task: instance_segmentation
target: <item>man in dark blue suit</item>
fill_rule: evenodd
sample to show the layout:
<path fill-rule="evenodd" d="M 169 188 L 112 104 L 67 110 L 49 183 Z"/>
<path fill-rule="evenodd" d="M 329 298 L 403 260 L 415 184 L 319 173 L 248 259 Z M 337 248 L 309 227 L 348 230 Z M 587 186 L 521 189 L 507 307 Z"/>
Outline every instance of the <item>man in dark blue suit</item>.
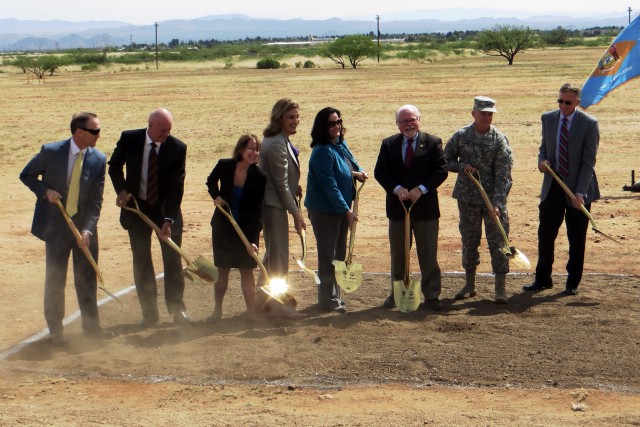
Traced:
<path fill-rule="evenodd" d="M 98 239 L 97 226 L 102 206 L 106 164 L 106 155 L 94 148 L 100 136 L 99 120 L 94 113 L 83 112 L 73 115 L 70 125 L 72 138 L 63 141 L 44 144 L 39 152 L 26 166 L 20 174 L 21 181 L 31 189 L 37 197 L 31 232 L 46 243 L 46 269 L 44 307 L 45 315 L 52 341 L 56 344 L 63 344 L 63 321 L 65 309 L 64 293 L 70 252 L 73 254 L 74 283 L 81 312 L 83 332 L 89 336 L 98 337 L 111 336 L 100 327 L 97 304 L 97 277 L 91 265 L 82 252 L 82 248 L 87 246 L 97 263 L 98 259 Z M 81 232 L 81 240 L 76 241 L 56 203 L 56 199 L 61 199 L 76 226 Z M 77 200 L 77 204 L 69 201 L 74 165 L 78 162 L 79 173 L 79 190 L 71 200 Z"/>
<path fill-rule="evenodd" d="M 405 212 L 402 205 L 412 203 L 410 223 L 416 243 L 417 253 L 422 277 L 421 282 L 422 292 L 425 298 L 425 308 L 441 311 L 442 307 L 439 297 L 441 290 L 441 272 L 437 259 L 437 249 L 440 213 L 438 200 L 437 189 L 448 176 L 441 138 L 420 131 L 420 112 L 414 105 L 406 105 L 399 108 L 396 114 L 396 123 L 400 132 L 383 140 L 374 172 L 375 178 L 386 191 L 386 213 L 389 220 L 389 234 L 391 257 L 391 281 L 402 280 L 404 275 L 405 254 L 404 243 L 404 226 Z M 391 292 L 383 303 L 383 308 L 393 308 L 395 304 L 392 286 Z"/>
<path fill-rule="evenodd" d="M 185 168 L 187 147 L 183 142 L 171 135 L 173 120 L 171 113 L 162 107 L 150 113 L 147 129 L 128 130 L 123 132 L 109 161 L 109 174 L 118 196 L 116 202 L 118 206 L 124 206 L 131 194 L 138 200 L 141 211 L 156 223 L 164 235 L 171 238 L 177 245 L 181 245 L 183 224 L 180 206 L 184 191 Z M 122 227 L 128 231 L 132 250 L 134 279 L 143 317 L 139 323 L 139 327 L 150 327 L 159 321 L 157 302 L 157 286 L 151 254 L 151 241 L 152 229 L 136 214 L 122 209 L 120 220 Z M 185 285 L 180 256 L 167 243 L 160 241 L 164 267 L 164 278 L 165 300 L 169 314 L 173 314 L 174 323 L 190 324 L 183 299 Z M 124 171 L 126 164 L 126 178 Z"/>

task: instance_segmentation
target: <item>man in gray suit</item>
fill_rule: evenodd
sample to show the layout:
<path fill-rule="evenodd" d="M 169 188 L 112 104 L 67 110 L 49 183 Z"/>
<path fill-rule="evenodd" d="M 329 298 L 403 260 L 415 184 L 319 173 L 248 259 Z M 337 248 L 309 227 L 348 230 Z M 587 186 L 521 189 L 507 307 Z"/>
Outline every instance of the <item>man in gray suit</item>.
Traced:
<path fill-rule="evenodd" d="M 563 220 L 565 221 L 569 246 L 569 259 L 566 267 L 568 274 L 564 295 L 577 295 L 583 271 L 588 219 L 581 211 L 580 206 L 584 205 L 589 211 L 592 203 L 600 198 L 600 194 L 595 172 L 596 156 L 599 143 L 599 130 L 597 120 L 576 108 L 579 104 L 581 89 L 567 82 L 560 89 L 558 101 L 559 109 L 542 114 L 542 141 L 538 155 L 539 169 L 544 175 L 539 208 L 538 251 L 538 258 L 535 281 L 530 285 L 524 286 L 524 291 L 536 291 L 552 288 L 553 284 L 551 276 L 554 257 L 554 243 Z M 544 161 L 548 161 L 567 186 L 575 194 L 576 199 L 572 201 L 543 165 Z"/>
<path fill-rule="evenodd" d="M 295 134 L 299 121 L 299 111 L 298 104 L 289 99 L 285 98 L 277 101 L 272 110 L 269 124 L 263 133 L 264 137 L 260 154 L 259 164 L 266 176 L 267 181 L 263 205 L 262 221 L 265 244 L 265 253 L 263 262 L 270 277 L 286 278 L 289 264 L 288 219 L 288 213 L 293 216 L 295 229 L 299 233 L 306 228 L 301 212 L 295 201 L 296 196 L 301 197 L 302 190 L 299 184 L 300 174 L 300 165 L 298 157 L 298 151 L 292 144 L 290 140 L 291 135 Z M 258 280 L 258 285 L 263 285 L 265 279 L 261 274 Z"/>
<path fill-rule="evenodd" d="M 46 254 L 46 270 L 44 304 L 45 318 L 54 344 L 63 344 L 64 293 L 69 257 L 73 252 L 74 283 L 82 318 L 83 332 L 87 335 L 100 338 L 112 335 L 103 331 L 99 322 L 97 303 L 97 277 L 91 265 L 82 252 L 83 247 L 88 247 L 94 258 L 98 261 L 98 243 L 97 224 L 101 211 L 106 165 L 105 155 L 94 148 L 100 136 L 99 120 L 95 114 L 84 112 L 73 115 L 70 125 L 72 137 L 66 140 L 44 144 L 39 152 L 26 166 L 20 174 L 20 179 L 37 197 L 31 233 L 45 242 Z M 76 226 L 81 232 L 81 240 L 76 241 L 56 203 L 56 199 L 61 199 Z M 69 191 L 72 186 L 74 165 L 79 172 L 79 191 Z M 78 198 L 69 197 L 74 192 Z"/>

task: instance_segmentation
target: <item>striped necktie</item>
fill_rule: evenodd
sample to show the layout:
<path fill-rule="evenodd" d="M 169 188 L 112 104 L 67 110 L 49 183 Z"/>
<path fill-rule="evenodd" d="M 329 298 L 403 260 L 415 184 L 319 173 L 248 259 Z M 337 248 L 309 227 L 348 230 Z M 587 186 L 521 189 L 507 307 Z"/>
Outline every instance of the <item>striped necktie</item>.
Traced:
<path fill-rule="evenodd" d="M 569 164 L 568 141 L 569 132 L 568 127 L 568 119 L 565 117 L 563 117 L 561 128 L 559 141 L 558 164 L 558 171 L 562 178 L 567 178 L 569 175 Z"/>
<path fill-rule="evenodd" d="M 65 209 L 70 217 L 74 216 L 78 211 L 79 194 L 84 154 L 81 150 L 76 155 L 72 172 L 67 198 Z"/>
<path fill-rule="evenodd" d="M 158 201 L 158 169 L 157 158 L 158 158 L 156 150 L 157 145 L 155 143 L 151 143 L 151 149 L 149 153 L 148 165 L 147 178 L 147 195 L 146 201 L 150 206 L 154 206 Z"/>

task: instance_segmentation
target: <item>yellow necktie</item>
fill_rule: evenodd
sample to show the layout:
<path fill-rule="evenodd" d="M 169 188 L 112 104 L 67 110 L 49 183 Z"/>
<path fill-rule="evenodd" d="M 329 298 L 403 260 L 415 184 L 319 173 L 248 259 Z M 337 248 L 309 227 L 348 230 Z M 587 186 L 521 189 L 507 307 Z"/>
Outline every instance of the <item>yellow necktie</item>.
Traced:
<path fill-rule="evenodd" d="M 84 155 L 81 150 L 76 156 L 70 182 L 66 205 L 66 211 L 70 217 L 74 216 L 78 210 L 80 182 L 81 175 Z"/>

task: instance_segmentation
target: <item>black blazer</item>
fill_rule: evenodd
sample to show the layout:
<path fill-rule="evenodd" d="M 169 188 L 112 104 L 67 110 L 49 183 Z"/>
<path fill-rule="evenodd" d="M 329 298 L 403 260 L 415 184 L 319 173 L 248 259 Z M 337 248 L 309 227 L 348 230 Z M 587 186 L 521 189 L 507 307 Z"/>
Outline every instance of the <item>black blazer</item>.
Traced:
<path fill-rule="evenodd" d="M 168 218 L 174 220 L 178 217 L 184 190 L 186 155 L 187 146 L 180 140 L 170 135 L 160 146 L 158 157 L 158 202 L 159 212 L 150 212 L 155 219 Z M 138 197 L 142 170 L 143 152 L 146 139 L 146 129 L 123 131 L 108 163 L 109 167 L 108 172 L 117 194 L 124 190 Z M 121 223 L 125 229 L 138 217 L 133 213 L 122 209 L 120 219 Z M 124 172 L 124 165 L 126 165 L 126 179 Z"/>
<path fill-rule="evenodd" d="M 411 218 L 415 220 L 432 220 L 440 217 L 437 189 L 445 180 L 448 175 L 441 139 L 435 136 L 420 131 L 410 171 L 406 171 L 402 155 L 402 148 L 403 134 L 397 134 L 383 140 L 374 171 L 374 177 L 386 191 L 386 211 L 388 219 L 399 220 L 404 220 L 405 214 L 397 196 L 392 191 L 399 185 L 409 190 L 419 185 L 423 185 L 429 191 L 419 198 L 411 212 Z"/>
<path fill-rule="evenodd" d="M 262 203 L 264 198 L 266 185 L 266 177 L 262 170 L 255 164 L 249 167 L 240 202 L 239 213 L 239 218 L 235 218 L 248 240 L 252 243 L 257 244 L 259 235 L 261 229 Z M 214 200 L 219 196 L 229 203 L 232 200 L 234 177 L 237 162 L 233 159 L 220 159 L 207 179 L 208 192 Z M 227 218 L 216 209 L 211 221 L 211 226 L 220 221 L 229 222 Z"/>

